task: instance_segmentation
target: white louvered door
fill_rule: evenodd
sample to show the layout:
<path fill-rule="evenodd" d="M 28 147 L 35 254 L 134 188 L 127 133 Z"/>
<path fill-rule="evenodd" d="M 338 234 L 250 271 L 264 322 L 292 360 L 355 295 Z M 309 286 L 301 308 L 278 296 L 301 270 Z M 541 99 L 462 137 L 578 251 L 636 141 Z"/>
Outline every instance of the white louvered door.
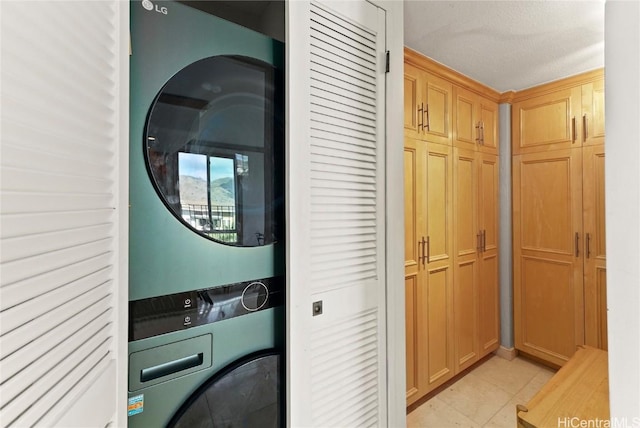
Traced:
<path fill-rule="evenodd" d="M 119 280 L 127 274 L 118 268 L 121 219 L 126 224 L 126 210 L 121 214 L 120 203 L 127 198 L 120 194 L 120 150 L 127 142 L 120 139 L 126 134 L 127 42 L 122 36 L 122 22 L 126 21 L 128 5 L 117 1 L 65 2 L 33 2 L 3 1 L 1 5 L 1 110 L 0 305 L 0 427 L 104 426 L 110 422 L 116 423 L 117 388 L 124 392 L 119 382 L 126 373 L 126 359 L 118 359 L 126 345 L 126 285 Z"/>
<path fill-rule="evenodd" d="M 309 26 L 287 37 L 288 58 L 295 58 L 288 66 L 288 247 L 288 396 L 290 426 L 342 427 L 357 426 L 381 426 L 386 424 L 385 219 L 385 11 L 367 2 L 328 2 L 287 2 L 288 29 Z M 322 313 L 314 315 L 314 302 L 322 302 Z"/>

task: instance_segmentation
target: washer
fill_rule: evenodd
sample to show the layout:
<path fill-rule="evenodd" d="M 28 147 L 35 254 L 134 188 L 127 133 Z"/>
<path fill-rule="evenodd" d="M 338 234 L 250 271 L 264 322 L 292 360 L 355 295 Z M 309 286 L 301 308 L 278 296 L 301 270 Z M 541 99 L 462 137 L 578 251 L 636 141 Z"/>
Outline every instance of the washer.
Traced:
<path fill-rule="evenodd" d="M 280 426 L 282 422 L 282 375 L 284 339 L 284 216 L 283 47 L 281 42 L 175 1 L 132 1 L 131 6 L 130 108 L 129 375 L 129 426 Z M 214 409 L 205 416 L 204 408 Z"/>

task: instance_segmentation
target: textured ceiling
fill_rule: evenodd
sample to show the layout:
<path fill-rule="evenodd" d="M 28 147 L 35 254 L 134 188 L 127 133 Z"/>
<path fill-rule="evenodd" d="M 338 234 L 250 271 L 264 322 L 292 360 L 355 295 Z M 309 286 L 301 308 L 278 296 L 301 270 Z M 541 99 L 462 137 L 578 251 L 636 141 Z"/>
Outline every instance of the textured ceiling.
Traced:
<path fill-rule="evenodd" d="M 604 1 L 448 1 L 404 0 L 404 41 L 406 46 L 427 56 L 500 92 L 523 89 L 604 66 Z"/>

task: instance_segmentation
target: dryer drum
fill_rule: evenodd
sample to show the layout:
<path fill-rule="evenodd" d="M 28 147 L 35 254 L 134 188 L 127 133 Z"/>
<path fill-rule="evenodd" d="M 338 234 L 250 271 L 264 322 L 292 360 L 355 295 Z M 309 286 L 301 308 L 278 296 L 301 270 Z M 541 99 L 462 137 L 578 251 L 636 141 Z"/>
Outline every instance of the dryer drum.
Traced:
<path fill-rule="evenodd" d="M 251 428 L 279 428 L 282 423 L 283 392 L 281 385 L 281 353 L 275 350 L 268 350 L 251 354 L 227 366 L 202 385 L 181 407 L 170 421 L 167 427 L 178 428 L 214 428 L 219 427 L 232 428 L 236 427 Z"/>

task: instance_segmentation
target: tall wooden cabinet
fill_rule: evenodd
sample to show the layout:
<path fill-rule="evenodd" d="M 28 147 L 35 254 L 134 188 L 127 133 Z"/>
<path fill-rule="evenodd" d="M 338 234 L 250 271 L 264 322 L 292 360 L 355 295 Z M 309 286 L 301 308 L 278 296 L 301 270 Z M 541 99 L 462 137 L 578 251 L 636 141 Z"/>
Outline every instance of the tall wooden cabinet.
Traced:
<path fill-rule="evenodd" d="M 606 349 L 606 296 L 604 230 L 604 99 L 601 71 L 583 75 L 528 90 L 518 95 L 512 107 L 513 159 L 514 328 L 516 349 L 561 366 L 574 354 L 577 345 L 586 344 Z"/>
<path fill-rule="evenodd" d="M 453 297 L 452 292 L 453 275 L 452 256 L 453 233 L 452 228 L 452 148 L 444 145 L 424 142 L 410 138 L 405 138 L 405 278 L 407 309 L 407 399 L 410 404 L 454 375 L 452 333 L 453 329 L 452 310 Z"/>
<path fill-rule="evenodd" d="M 413 403 L 499 346 L 498 267 L 498 161 L 498 122 L 497 93 L 410 50 L 405 50 L 405 266 L 407 366 L 407 405 Z"/>

